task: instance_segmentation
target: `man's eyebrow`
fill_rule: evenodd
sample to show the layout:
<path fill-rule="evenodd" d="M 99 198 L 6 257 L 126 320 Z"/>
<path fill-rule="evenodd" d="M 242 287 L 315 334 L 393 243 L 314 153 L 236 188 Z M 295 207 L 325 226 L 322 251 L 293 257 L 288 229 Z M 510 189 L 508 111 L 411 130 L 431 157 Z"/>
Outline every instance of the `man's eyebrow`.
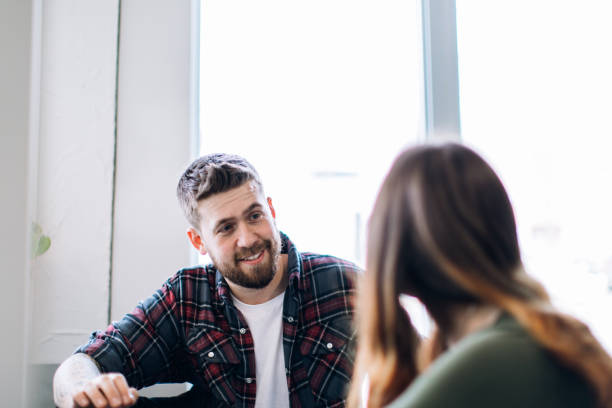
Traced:
<path fill-rule="evenodd" d="M 262 208 L 262 204 L 256 202 L 252 204 L 242 212 L 243 216 L 258 208 Z M 235 219 L 235 217 L 228 217 L 220 220 L 216 223 L 213 230 L 217 230 L 220 226 Z"/>
<path fill-rule="evenodd" d="M 257 208 L 261 208 L 263 206 L 259 203 L 255 202 L 256 203 L 251 204 L 247 209 L 243 211 L 243 215 L 245 215 L 249 213 L 255 209 Z"/>

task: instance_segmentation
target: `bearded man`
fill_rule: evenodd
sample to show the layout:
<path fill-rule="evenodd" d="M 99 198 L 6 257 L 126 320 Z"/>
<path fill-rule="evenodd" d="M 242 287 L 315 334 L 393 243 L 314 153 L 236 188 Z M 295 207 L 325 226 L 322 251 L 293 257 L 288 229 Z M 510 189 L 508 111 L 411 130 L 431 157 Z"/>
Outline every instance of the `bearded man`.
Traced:
<path fill-rule="evenodd" d="M 211 154 L 195 160 L 180 178 L 177 190 L 178 200 L 190 225 L 186 235 L 198 253 L 210 256 L 213 264 L 183 269 L 168 279 L 158 291 L 117 322 L 113 322 L 106 330 L 93 333 L 90 340 L 60 365 L 54 377 L 54 400 L 59 407 L 126 407 L 135 405 L 157 407 L 342 407 L 353 368 L 352 298 L 354 293 L 352 278 L 359 269 L 351 263 L 334 257 L 299 252 L 288 237 L 277 229 L 275 221 L 276 214 L 270 198 L 266 197 L 258 173 L 243 157 L 225 154 Z M 139 399 L 136 389 L 158 383 L 189 382 L 193 385 L 190 391 L 176 398 Z"/>

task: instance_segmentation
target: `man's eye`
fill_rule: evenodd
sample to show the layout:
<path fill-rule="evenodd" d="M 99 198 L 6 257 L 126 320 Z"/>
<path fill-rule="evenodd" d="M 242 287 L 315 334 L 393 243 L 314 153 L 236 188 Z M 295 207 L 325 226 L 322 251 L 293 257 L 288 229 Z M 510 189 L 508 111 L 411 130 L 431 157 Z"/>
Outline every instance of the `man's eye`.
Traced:
<path fill-rule="evenodd" d="M 254 213 L 253 212 L 250 216 L 250 219 L 254 221 L 258 220 L 262 217 L 262 213 L 258 212 Z"/>
<path fill-rule="evenodd" d="M 233 225 L 231 224 L 226 224 L 220 228 L 219 232 L 223 233 L 227 233 L 231 231 L 233 229 Z"/>

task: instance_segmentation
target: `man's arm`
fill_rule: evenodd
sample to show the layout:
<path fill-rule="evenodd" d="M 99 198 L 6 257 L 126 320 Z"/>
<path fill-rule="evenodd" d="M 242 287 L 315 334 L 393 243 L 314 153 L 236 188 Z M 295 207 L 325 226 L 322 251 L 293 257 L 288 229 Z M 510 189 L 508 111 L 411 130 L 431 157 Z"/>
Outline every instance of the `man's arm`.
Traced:
<path fill-rule="evenodd" d="M 102 374 L 94 360 L 86 354 L 78 353 L 71 356 L 61 364 L 54 375 L 53 383 L 54 403 L 61 408 L 86 407 L 110 407 L 114 408 L 129 407 L 135 404 L 138 398 L 137 390 L 129 387 L 123 374 L 115 373 Z"/>

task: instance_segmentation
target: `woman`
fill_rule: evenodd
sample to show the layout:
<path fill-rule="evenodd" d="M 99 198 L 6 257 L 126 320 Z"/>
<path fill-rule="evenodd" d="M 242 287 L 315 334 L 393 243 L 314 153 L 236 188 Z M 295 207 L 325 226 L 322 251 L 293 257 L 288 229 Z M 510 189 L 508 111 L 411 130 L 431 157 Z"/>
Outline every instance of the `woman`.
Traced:
<path fill-rule="evenodd" d="M 359 341 L 355 371 L 349 397 L 349 407 L 364 405 L 361 388 L 367 378 L 367 407 L 380 407 L 390 403 L 393 408 L 410 407 L 612 407 L 612 360 L 583 323 L 556 310 L 543 287 L 525 273 L 521 261 L 512 207 L 502 184 L 492 169 L 476 153 L 461 145 L 447 144 L 440 146 L 420 146 L 407 151 L 397 158 L 382 186 L 370 220 L 366 272 L 361 283 L 358 304 Z M 415 296 L 425 305 L 436 326 L 432 337 L 419 348 L 417 365 L 417 336 L 398 300 L 400 293 Z"/>

